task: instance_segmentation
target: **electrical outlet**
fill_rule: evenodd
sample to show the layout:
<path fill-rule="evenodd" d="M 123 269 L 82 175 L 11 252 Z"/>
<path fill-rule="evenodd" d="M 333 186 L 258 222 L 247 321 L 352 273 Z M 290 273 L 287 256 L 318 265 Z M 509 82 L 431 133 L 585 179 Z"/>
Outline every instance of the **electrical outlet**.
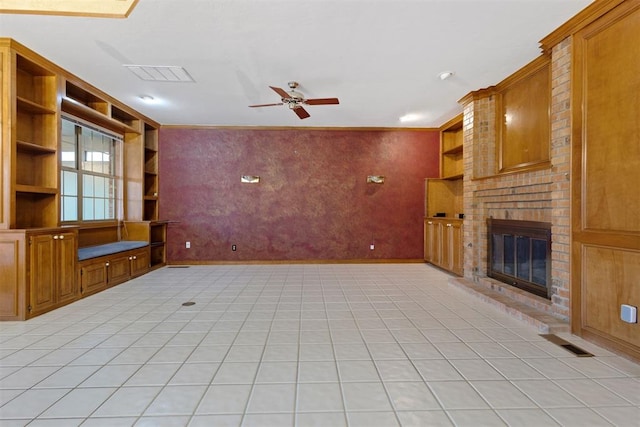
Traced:
<path fill-rule="evenodd" d="M 637 307 L 625 304 L 621 304 L 621 320 L 627 323 L 637 323 Z"/>
<path fill-rule="evenodd" d="M 231 248 L 233 250 L 231 251 L 236 251 L 237 249 L 237 247 L 234 243 Z"/>
<path fill-rule="evenodd" d="M 187 249 L 190 249 L 191 245 L 190 241 L 186 241 L 185 246 Z"/>
<path fill-rule="evenodd" d="M 370 245 L 370 250 L 374 250 L 375 249 L 375 245 L 373 244 Z"/>

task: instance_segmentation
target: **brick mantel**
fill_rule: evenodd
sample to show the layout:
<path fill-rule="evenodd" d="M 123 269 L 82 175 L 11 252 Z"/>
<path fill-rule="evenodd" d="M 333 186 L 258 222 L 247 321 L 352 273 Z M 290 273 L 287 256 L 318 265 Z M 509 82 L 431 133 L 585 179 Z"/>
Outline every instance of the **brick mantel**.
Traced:
<path fill-rule="evenodd" d="M 552 223 L 552 287 L 551 312 L 563 318 L 569 318 L 569 257 L 570 153 L 571 134 L 570 119 L 570 84 L 571 40 L 566 38 L 551 49 L 551 106 L 550 110 L 551 134 L 550 167 L 495 176 L 497 140 L 495 95 L 492 90 L 479 91 L 462 99 L 464 115 L 464 204 L 465 220 L 464 235 L 465 257 L 465 278 L 476 281 L 487 276 L 487 218 L 528 220 Z"/>

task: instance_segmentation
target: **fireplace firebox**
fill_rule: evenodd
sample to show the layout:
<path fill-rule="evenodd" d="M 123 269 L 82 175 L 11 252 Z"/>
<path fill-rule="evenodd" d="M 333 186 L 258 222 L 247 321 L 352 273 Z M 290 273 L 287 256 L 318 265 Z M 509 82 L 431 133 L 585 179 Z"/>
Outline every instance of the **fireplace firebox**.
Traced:
<path fill-rule="evenodd" d="M 541 222 L 513 220 L 501 220 L 491 218 L 487 219 L 488 227 L 488 276 L 500 281 L 545 298 L 551 299 L 551 223 Z"/>

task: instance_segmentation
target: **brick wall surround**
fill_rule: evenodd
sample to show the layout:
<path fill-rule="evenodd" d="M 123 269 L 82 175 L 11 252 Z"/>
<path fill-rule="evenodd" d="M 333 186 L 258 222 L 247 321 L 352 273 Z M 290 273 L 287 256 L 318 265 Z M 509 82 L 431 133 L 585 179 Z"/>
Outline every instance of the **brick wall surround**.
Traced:
<path fill-rule="evenodd" d="M 571 40 L 567 38 L 552 48 L 551 55 L 552 96 L 551 101 L 551 168 L 493 176 L 496 166 L 496 103 L 491 93 L 477 98 L 466 98 L 467 102 L 463 105 L 464 117 L 464 201 L 465 223 L 464 233 L 465 259 L 464 269 L 466 278 L 477 282 L 487 277 L 487 218 L 525 220 L 550 222 L 552 226 L 552 298 L 548 308 L 551 313 L 565 319 L 569 318 L 570 296 L 569 292 L 570 188 L 570 147 L 571 143 L 570 104 L 570 84 Z"/>

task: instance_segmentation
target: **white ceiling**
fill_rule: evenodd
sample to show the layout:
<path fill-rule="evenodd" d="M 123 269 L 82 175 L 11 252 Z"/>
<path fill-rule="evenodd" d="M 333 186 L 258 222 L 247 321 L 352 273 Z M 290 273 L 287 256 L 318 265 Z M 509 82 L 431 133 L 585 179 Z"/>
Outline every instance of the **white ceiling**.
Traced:
<path fill-rule="evenodd" d="M 471 91 L 496 84 L 540 54 L 539 41 L 591 2 L 586 0 L 261 0 L 141 0 L 127 19 L 0 14 L 0 37 L 11 37 L 83 79 L 162 124 L 229 126 L 378 127 L 437 127 L 461 111 L 457 101 Z M 247 105 L 279 102 L 279 97 L 268 85 L 286 88 L 291 79 L 300 82 L 299 90 L 308 98 L 339 97 L 340 105 L 306 106 L 311 118 L 301 120 L 284 106 L 251 108 Z M 196 83 L 149 82 L 140 80 L 122 64 L 183 66 Z M 403 123 L 398 118 L 408 114 L 418 114 L 418 120 Z M 148 106 L 138 96 L 151 94 L 157 102 Z M 442 82 L 437 75 L 443 71 L 454 71 L 454 76 Z"/>

